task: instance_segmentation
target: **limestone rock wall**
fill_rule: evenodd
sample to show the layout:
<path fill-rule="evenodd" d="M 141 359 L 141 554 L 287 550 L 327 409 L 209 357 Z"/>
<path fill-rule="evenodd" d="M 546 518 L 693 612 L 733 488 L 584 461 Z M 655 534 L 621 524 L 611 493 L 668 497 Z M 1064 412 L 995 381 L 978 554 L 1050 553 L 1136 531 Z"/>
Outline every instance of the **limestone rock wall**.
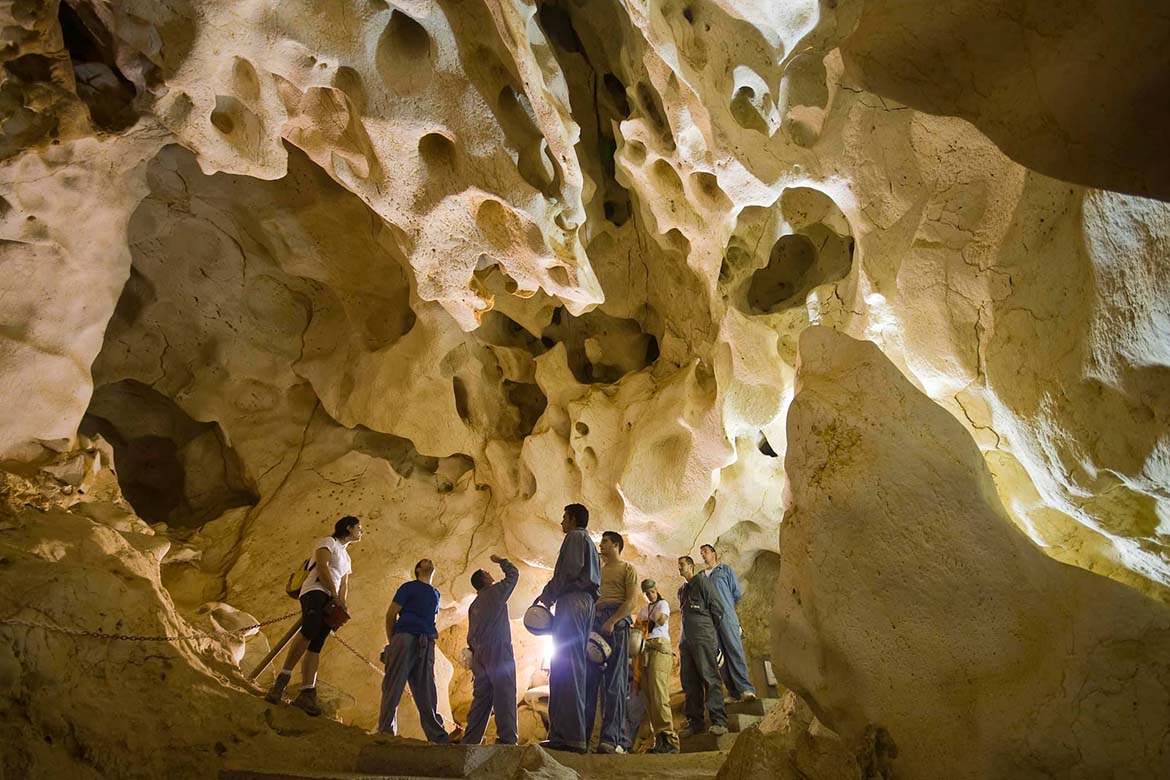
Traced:
<path fill-rule="evenodd" d="M 849 741 L 881 728 L 897 748 L 896 776 L 912 778 L 1163 776 L 1170 767 L 1167 749 L 1170 609 L 1126 586 L 1045 557 L 1007 517 L 979 451 L 958 422 L 912 386 L 875 346 L 818 327 L 801 335 L 797 393 L 788 413 L 789 448 L 786 461 L 794 494 L 781 531 L 782 548 L 774 627 L 785 683 L 807 697 L 820 717 Z"/>
<path fill-rule="evenodd" d="M 1170 105 L 1170 19 L 1147 3 L 1080 0 L 1061 4 L 968 0 L 928 3 L 911 0 L 856 2 L 862 10 L 856 27 L 842 46 L 847 71 L 869 90 L 926 111 L 963 117 L 975 124 L 1015 160 L 1044 174 L 1092 186 L 1166 199 L 1170 194 L 1170 168 L 1161 149 Z"/>
<path fill-rule="evenodd" d="M 3 618 L 24 621 L 24 625 L 4 625 L 0 653 L 0 769 L 7 778 L 215 778 L 221 768 L 271 767 L 275 770 L 335 771 L 338 765 L 354 765 L 364 734 L 327 718 L 312 720 L 291 709 L 272 709 L 244 687 L 231 649 L 242 649 L 244 634 L 226 638 L 210 632 L 254 623 L 252 616 L 212 611 L 184 619 L 160 579 L 160 564 L 171 542 L 135 516 L 121 500 L 109 463 L 110 449 L 100 442 L 86 443 L 77 465 L 59 459 L 51 466 L 58 475 L 76 477 L 77 487 L 63 491 L 61 478 L 45 472 L 27 477 L 6 473 L 0 487 L 0 561 L 6 585 L 0 598 Z M 105 641 L 65 634 L 41 626 L 87 629 L 136 636 L 188 636 L 183 642 Z"/>
<path fill-rule="evenodd" d="M 78 450 L 78 432 L 111 441 L 123 493 L 171 546 L 159 576 L 183 615 L 219 603 L 263 617 L 288 609 L 282 581 L 341 513 L 362 516 L 368 536 L 354 551 L 352 644 L 368 659 L 378 656 L 385 604 L 420 556 L 437 560 L 442 652 L 458 655 L 472 572 L 498 551 L 523 564 L 514 619 L 549 576 L 563 504 L 581 499 L 593 509 L 592 529 L 626 533 L 629 559 L 673 593 L 676 557 L 713 541 L 746 581 L 741 614 L 753 656 L 769 656 L 773 590 L 785 569 L 780 532 L 785 506 L 808 485 L 794 483 L 788 422 L 801 335 L 813 324 L 871 342 L 976 443 L 1006 516 L 1048 555 L 1167 600 L 1168 420 L 1170 216 L 1154 118 L 1144 124 L 1128 107 L 1163 90 L 1165 19 L 1130 4 L 1095 26 L 1090 4 L 1022 15 L 995 3 L 921 3 L 574 0 L 371 0 L 215 3 L 195 0 L 51 0 L 0 7 L 1 239 L 0 395 L 15 412 L 0 418 L 0 459 L 24 472 Z M 378 682 L 363 661 L 332 645 L 322 673 L 343 719 L 371 725 Z M 522 682 L 538 679 L 540 646 L 518 631 Z M 457 684 L 450 705 L 459 718 L 468 694 Z M 1037 80 L 1003 77 L 1034 63 Z M 998 33 L 1028 46 L 995 46 Z"/>

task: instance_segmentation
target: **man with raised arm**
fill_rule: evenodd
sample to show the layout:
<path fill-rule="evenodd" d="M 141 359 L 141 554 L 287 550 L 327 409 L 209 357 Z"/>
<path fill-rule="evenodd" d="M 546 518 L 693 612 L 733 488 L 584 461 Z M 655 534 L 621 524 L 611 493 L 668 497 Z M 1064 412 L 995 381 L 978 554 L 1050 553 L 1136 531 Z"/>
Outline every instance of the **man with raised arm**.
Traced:
<path fill-rule="evenodd" d="M 468 646 L 472 652 L 473 696 L 461 744 L 480 744 L 490 715 L 494 709 L 497 733 L 496 744 L 514 745 L 518 744 L 516 672 L 507 603 L 518 581 L 519 571 L 508 559 L 493 554 L 490 559 L 500 566 L 504 575 L 501 581 L 495 581 L 489 573 L 481 569 L 472 574 L 471 583 L 477 594 L 469 608 Z"/>
<path fill-rule="evenodd" d="M 711 544 L 703 544 L 699 550 L 706 567 L 704 572 L 722 600 L 723 618 L 716 626 L 719 651 L 723 653 L 724 665 L 721 676 L 732 698 L 748 701 L 756 699 L 756 691 L 750 681 L 742 638 L 742 633 L 736 609 L 743 594 L 736 574 L 726 563 L 720 563 L 716 549 Z"/>
<path fill-rule="evenodd" d="M 437 711 L 437 693 L 434 675 L 435 642 L 437 635 L 435 620 L 439 607 L 440 593 L 431 585 L 436 566 L 430 559 L 421 559 L 414 568 L 415 579 L 399 587 L 386 613 L 386 631 L 388 643 L 382 654 L 385 667 L 378 731 L 393 735 L 397 734 L 397 708 L 405 687 L 408 683 L 419 714 L 421 726 L 429 742 L 446 745 L 449 741 L 442 718 Z"/>
<path fill-rule="evenodd" d="M 623 537 L 615 531 L 604 531 L 600 544 L 601 568 L 600 593 L 595 609 L 593 627 L 611 646 L 611 655 L 603 668 L 591 663 L 587 666 L 586 683 L 588 695 L 586 701 L 586 742 L 592 737 L 597 702 L 601 698 L 601 729 L 597 753 L 622 752 L 629 682 L 628 634 L 632 615 L 641 601 L 637 573 L 631 564 L 620 559 L 625 546 Z"/>
<path fill-rule="evenodd" d="M 593 620 L 594 606 L 600 587 L 600 563 L 597 550 L 587 531 L 589 515 L 586 507 L 576 503 L 565 506 L 561 526 L 565 535 L 558 556 L 553 576 L 536 601 L 551 609 L 555 604 L 554 637 L 554 654 L 550 665 L 549 726 L 548 740 L 541 744 L 548 749 L 587 753 L 586 716 L 586 645 Z"/>

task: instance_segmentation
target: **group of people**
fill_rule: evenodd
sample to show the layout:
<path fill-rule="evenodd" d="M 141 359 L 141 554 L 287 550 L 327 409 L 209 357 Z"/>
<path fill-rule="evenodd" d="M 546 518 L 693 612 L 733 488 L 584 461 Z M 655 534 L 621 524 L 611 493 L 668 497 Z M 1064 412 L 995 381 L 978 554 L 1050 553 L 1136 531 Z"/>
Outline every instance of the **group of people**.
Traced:
<path fill-rule="evenodd" d="M 708 730 L 719 735 L 728 731 L 723 686 L 734 699 L 754 699 L 735 608 L 742 595 L 738 579 L 710 544 L 700 549 L 705 569 L 688 556 L 677 559 L 682 582 L 677 601 L 683 622 L 678 651 L 688 725 L 681 733 L 674 732 L 669 697 L 673 652 L 669 630 L 670 605 L 653 579 L 638 580 L 634 567 L 622 559 L 625 543 L 620 533 L 605 530 L 596 546 L 588 532 L 589 512 L 584 505 L 566 505 L 561 524 L 564 535 L 552 577 L 529 610 L 548 610 L 554 647 L 549 672 L 548 749 L 587 753 L 600 708 L 598 753 L 622 753 L 631 750 L 640 721 L 627 716 L 632 681 L 637 680 L 655 742 L 650 752 L 673 753 L 679 751 L 679 737 Z M 434 662 L 440 594 L 433 584 L 434 562 L 424 558 L 415 565 L 414 578 L 397 589 L 386 615 L 387 644 L 381 658 L 385 666 L 378 732 L 397 733 L 397 709 L 405 688 L 409 684 L 427 740 L 440 745 L 452 741 L 437 707 Z M 467 642 L 473 679 L 472 702 L 460 743 L 479 744 L 494 711 L 498 744 L 518 744 L 516 671 L 507 604 L 520 577 L 517 568 L 503 556 L 491 555 L 503 574 L 500 580 L 481 568 L 470 577 L 476 595 L 469 608 Z M 332 628 L 329 610 L 344 610 L 351 564 L 347 546 L 363 538 L 360 520 L 349 515 L 336 522 L 333 535 L 317 540 L 300 593 L 303 623 L 266 698 L 279 704 L 297 663 L 302 661 L 302 686 L 292 703 L 312 715 L 321 713 L 315 696 L 319 654 Z M 640 634 L 641 653 L 630 654 L 632 631 Z"/>

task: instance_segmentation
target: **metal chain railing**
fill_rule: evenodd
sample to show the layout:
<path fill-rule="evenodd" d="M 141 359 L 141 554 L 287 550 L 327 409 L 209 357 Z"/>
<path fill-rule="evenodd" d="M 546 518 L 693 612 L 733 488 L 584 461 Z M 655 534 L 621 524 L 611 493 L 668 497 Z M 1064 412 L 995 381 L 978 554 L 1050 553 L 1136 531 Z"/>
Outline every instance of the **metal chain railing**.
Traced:
<path fill-rule="evenodd" d="M 290 613 L 236 629 L 224 630 L 198 630 L 194 632 L 175 635 L 139 635 L 120 633 L 110 633 L 97 629 L 86 629 L 65 627 L 45 622 L 13 617 L 0 619 L 0 625 L 10 625 L 28 628 L 37 628 L 66 635 L 117 641 L 146 642 L 170 642 L 212 638 L 216 636 L 229 636 L 243 633 L 281 622 L 300 615 L 302 611 L 298 609 Z"/>
<path fill-rule="evenodd" d="M 352 654 L 367 665 L 370 669 L 380 675 L 384 673 L 383 669 L 377 666 L 369 660 L 347 642 L 335 631 L 332 635 L 338 642 Z"/>
<path fill-rule="evenodd" d="M 206 631 L 198 630 L 194 632 L 174 635 L 141 635 L 105 632 L 99 629 L 86 629 L 65 627 L 46 622 L 13 617 L 0 618 L 0 625 L 8 625 L 27 628 L 37 628 L 70 636 L 91 638 L 110 641 L 147 642 L 172 642 L 214 638 L 215 635 L 226 636 L 240 634 L 278 623 L 300 615 L 299 609 L 283 615 L 235 629 Z M 382 675 L 384 670 L 376 665 L 334 631 L 332 635 L 344 648 L 377 674 Z"/>

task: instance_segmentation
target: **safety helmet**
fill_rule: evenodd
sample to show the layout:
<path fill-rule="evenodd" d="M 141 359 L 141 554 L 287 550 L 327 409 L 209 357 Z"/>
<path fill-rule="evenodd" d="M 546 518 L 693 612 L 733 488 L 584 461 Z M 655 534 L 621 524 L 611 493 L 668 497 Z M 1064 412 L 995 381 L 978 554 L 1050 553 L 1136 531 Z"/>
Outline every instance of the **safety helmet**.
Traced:
<path fill-rule="evenodd" d="M 534 604 L 525 611 L 523 622 L 526 629 L 531 633 L 538 636 L 551 634 L 553 630 L 553 614 L 548 608 L 540 604 Z"/>
<path fill-rule="evenodd" d="M 641 630 L 631 629 L 628 635 L 628 654 L 630 658 L 636 658 L 642 653 L 644 646 L 644 635 Z"/>
<path fill-rule="evenodd" d="M 589 661 L 598 665 L 603 665 L 609 660 L 612 650 L 610 644 L 597 632 L 591 632 L 589 636 L 586 648 L 586 654 Z"/>

